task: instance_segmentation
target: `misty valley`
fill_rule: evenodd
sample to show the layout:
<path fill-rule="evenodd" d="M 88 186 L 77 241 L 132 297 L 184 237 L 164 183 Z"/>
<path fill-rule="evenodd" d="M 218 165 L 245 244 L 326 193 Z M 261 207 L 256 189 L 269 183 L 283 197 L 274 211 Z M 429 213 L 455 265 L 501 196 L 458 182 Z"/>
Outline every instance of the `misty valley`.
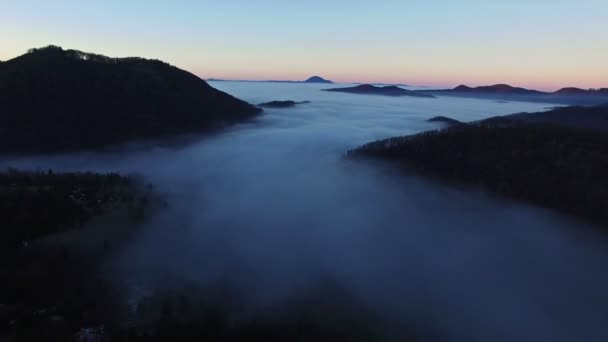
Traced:
<path fill-rule="evenodd" d="M 607 222 L 608 114 L 601 92 L 539 95 L 496 84 L 480 96 L 456 94 L 416 86 L 337 84 L 316 76 L 302 82 L 205 80 L 165 63 L 136 58 L 119 59 L 48 46 L 0 64 L 1 140 L 0 213 L 3 219 L 0 300 L 1 336 L 10 336 L 10 341 L 70 340 L 87 341 L 488 341 L 501 340 L 572 341 L 587 335 L 590 342 L 608 336 Z"/>

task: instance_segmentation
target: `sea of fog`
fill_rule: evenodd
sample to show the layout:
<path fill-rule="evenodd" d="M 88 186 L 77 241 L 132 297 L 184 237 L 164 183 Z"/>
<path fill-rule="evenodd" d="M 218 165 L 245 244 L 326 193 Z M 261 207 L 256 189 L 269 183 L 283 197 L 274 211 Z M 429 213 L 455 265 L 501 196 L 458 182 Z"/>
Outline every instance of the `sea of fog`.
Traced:
<path fill-rule="evenodd" d="M 211 136 L 189 139 L 184 142 L 129 146 L 121 150 L 2 160 L 1 165 L 22 168 L 109 171 L 140 174 L 167 197 L 168 207 L 155 214 L 133 240 L 109 260 L 114 278 L 128 284 L 133 297 L 160 287 L 191 283 L 205 285 L 214 283 L 237 289 L 250 306 L 259 310 L 306 291 L 321 279 L 329 279 L 396 327 L 433 331 L 452 340 L 488 341 L 503 340 L 549 341 L 604 340 L 608 337 L 608 241 L 592 229 L 550 212 L 498 199 L 479 192 L 445 187 L 415 176 L 404 176 L 387 166 L 341 159 L 346 150 L 380 138 L 410 134 L 439 127 L 425 119 L 440 115 L 467 121 L 516 112 L 544 110 L 552 105 L 443 97 L 437 99 L 370 96 L 321 92 L 327 85 L 241 82 L 216 82 L 211 85 L 252 103 L 280 100 L 312 101 L 289 109 L 267 109 L 261 117 Z"/>

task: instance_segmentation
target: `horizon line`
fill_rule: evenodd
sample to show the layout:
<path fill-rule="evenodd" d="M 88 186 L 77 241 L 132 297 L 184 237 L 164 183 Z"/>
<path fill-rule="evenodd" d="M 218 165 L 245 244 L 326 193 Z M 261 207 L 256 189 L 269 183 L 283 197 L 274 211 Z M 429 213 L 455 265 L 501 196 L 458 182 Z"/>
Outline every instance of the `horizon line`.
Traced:
<path fill-rule="evenodd" d="M 576 88 L 585 90 L 608 89 L 608 85 L 597 87 L 584 87 L 567 85 L 563 86 L 528 86 L 512 85 L 517 83 L 499 82 L 495 83 L 493 82 L 483 83 L 473 82 L 469 83 L 465 82 L 436 82 L 426 83 L 422 81 L 407 82 L 401 81 L 375 81 L 346 80 L 343 78 L 333 78 L 322 76 L 317 74 L 299 79 L 288 79 L 283 77 L 271 78 L 223 77 L 215 77 L 201 76 L 202 72 L 196 72 L 190 70 L 199 68 L 191 68 L 179 66 L 177 64 L 164 60 L 159 57 L 146 57 L 129 55 L 120 57 L 114 56 L 109 56 L 103 53 L 93 52 L 88 52 L 73 48 L 64 48 L 62 45 L 48 44 L 38 48 L 31 48 L 22 53 L 4 60 L 0 59 L 0 63 L 4 63 L 27 54 L 34 49 L 39 49 L 53 46 L 58 47 L 64 50 L 72 50 L 81 51 L 87 53 L 99 54 L 113 58 L 122 58 L 137 57 L 154 60 L 159 60 L 170 64 L 191 73 L 204 80 L 212 79 L 237 82 L 239 81 L 250 82 L 303 82 L 310 77 L 317 76 L 335 83 L 350 84 L 374 84 L 397 85 L 426 88 L 445 89 L 452 89 L 463 84 L 470 87 L 490 86 L 506 84 L 513 87 L 522 88 L 530 90 L 539 90 L 545 92 L 555 92 L 565 88 Z"/>
<path fill-rule="evenodd" d="M 539 88 L 515 85 L 508 83 L 468 83 L 464 82 L 460 83 L 452 83 L 456 85 L 440 85 L 414 84 L 410 82 L 397 82 L 375 81 L 364 82 L 360 81 L 346 81 L 319 76 L 326 80 L 330 81 L 336 84 L 368 84 L 405 86 L 410 87 L 433 88 L 439 90 L 452 89 L 461 86 L 465 86 L 473 88 L 480 87 L 487 87 L 505 85 L 515 88 L 521 88 L 529 90 L 543 91 L 549 93 L 556 92 L 563 89 L 573 88 L 585 90 L 593 90 L 608 89 L 608 86 L 604 87 L 592 87 L 562 86 L 548 88 Z M 271 79 L 255 78 L 249 79 L 245 78 L 219 77 L 204 77 L 197 74 L 197 76 L 205 81 L 250 82 L 266 82 L 305 83 L 306 79 Z"/>

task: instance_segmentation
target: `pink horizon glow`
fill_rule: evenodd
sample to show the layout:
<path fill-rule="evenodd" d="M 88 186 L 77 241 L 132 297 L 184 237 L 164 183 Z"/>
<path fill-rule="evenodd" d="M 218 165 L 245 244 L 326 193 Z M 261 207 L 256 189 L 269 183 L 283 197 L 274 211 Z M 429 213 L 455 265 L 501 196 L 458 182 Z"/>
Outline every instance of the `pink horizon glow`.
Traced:
<path fill-rule="evenodd" d="M 269 80 L 286 81 L 302 81 L 312 76 L 319 76 L 337 83 L 373 83 L 396 84 L 405 84 L 409 86 L 414 86 L 440 88 L 453 88 L 459 85 L 466 85 L 471 87 L 495 85 L 496 84 L 506 84 L 516 87 L 552 92 L 567 87 L 574 87 L 584 89 L 589 89 L 608 88 L 608 81 L 604 82 L 600 80 L 585 80 L 557 81 L 551 81 L 535 80 L 531 81 L 512 79 L 503 79 L 492 77 L 482 78 L 460 79 L 422 78 L 386 78 L 370 76 L 364 76 L 360 77 L 354 76 L 337 75 L 333 78 L 330 74 L 300 73 L 291 75 L 287 75 L 276 73 L 270 73 L 266 76 L 262 76 L 255 72 L 247 73 L 208 73 L 196 72 L 197 76 L 206 79 L 220 79 L 230 81 L 246 80 L 249 81 L 265 81 Z"/>

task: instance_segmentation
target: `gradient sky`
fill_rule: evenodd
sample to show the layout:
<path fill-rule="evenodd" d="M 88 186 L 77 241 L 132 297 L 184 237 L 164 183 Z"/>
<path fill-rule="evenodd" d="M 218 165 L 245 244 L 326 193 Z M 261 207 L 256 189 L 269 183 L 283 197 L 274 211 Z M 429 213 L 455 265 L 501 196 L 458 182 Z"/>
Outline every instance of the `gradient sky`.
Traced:
<path fill-rule="evenodd" d="M 375 1 L 311 0 L 304 1 L 240 0 L 175 0 L 171 1 L 107 0 L 92 1 L 74 0 L 0 0 L 0 60 L 6 60 L 24 53 L 27 49 L 51 44 L 114 56 L 138 56 L 161 59 L 205 78 L 250 79 L 303 79 L 316 74 L 336 81 L 353 82 L 394 82 L 434 86 L 475 85 L 503 83 L 549 90 L 564 86 L 593 87 L 608 87 L 608 0 L 506 0 L 502 1 L 480 0 Z"/>

